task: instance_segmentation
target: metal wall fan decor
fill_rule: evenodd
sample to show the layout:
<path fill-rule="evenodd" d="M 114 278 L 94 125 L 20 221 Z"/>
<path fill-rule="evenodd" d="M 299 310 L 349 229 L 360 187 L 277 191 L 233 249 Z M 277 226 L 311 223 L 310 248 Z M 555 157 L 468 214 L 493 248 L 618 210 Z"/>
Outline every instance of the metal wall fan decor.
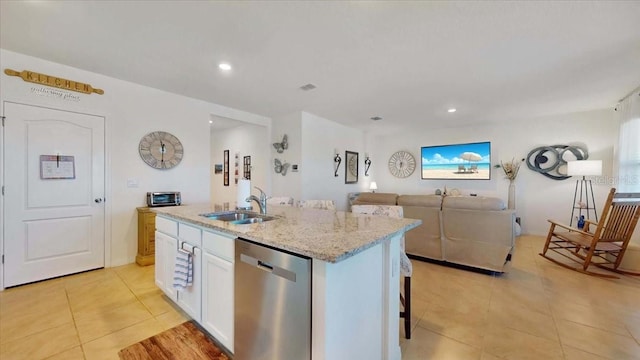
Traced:
<path fill-rule="evenodd" d="M 283 137 L 282 142 L 279 142 L 273 143 L 273 147 L 276 149 L 277 153 L 281 153 L 288 148 L 288 138 L 286 134 Z"/>

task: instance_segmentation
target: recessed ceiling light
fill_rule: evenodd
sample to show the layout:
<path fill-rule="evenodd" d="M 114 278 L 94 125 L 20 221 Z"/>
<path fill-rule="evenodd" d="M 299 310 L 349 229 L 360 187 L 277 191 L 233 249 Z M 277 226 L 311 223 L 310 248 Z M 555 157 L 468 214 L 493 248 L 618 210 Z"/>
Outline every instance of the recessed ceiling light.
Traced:
<path fill-rule="evenodd" d="M 231 70 L 231 65 L 227 63 L 221 63 L 220 62 L 219 67 L 221 70 L 225 70 L 226 71 Z"/>
<path fill-rule="evenodd" d="M 214 122 L 211 120 L 209 120 L 209 123 L 212 124 Z"/>
<path fill-rule="evenodd" d="M 447 110 L 449 111 L 447 112 L 452 113 L 456 112 L 456 109 L 455 108 L 451 108 Z"/>

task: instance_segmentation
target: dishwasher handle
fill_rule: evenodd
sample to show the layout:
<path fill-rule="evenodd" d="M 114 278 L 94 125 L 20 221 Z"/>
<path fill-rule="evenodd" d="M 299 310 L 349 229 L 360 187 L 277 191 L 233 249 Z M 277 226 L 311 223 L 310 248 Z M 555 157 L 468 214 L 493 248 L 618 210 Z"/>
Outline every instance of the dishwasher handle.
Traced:
<path fill-rule="evenodd" d="M 245 263 L 252 266 L 264 271 L 293 282 L 296 283 L 296 273 L 291 271 L 268 263 L 245 254 L 240 254 L 240 260 Z"/>
<path fill-rule="evenodd" d="M 257 267 L 269 272 L 273 272 L 273 265 L 267 263 L 260 260 L 258 260 L 257 263 Z"/>

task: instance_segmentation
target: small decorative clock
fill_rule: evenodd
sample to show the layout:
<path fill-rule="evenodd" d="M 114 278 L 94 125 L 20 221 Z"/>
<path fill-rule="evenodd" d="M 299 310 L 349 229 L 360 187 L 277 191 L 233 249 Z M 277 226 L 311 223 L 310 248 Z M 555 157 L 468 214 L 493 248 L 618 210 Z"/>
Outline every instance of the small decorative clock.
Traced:
<path fill-rule="evenodd" d="M 416 163 L 415 159 L 412 154 L 406 151 L 396 151 L 390 158 L 388 164 L 389 170 L 393 176 L 400 178 L 405 178 L 409 176 L 414 172 L 416 167 Z"/>
<path fill-rule="evenodd" d="M 178 138 L 171 134 L 163 131 L 155 131 L 146 135 L 140 140 L 139 147 L 139 152 L 142 160 L 150 166 L 157 169 L 169 169 L 174 167 L 179 164 L 183 157 L 184 149 Z"/>

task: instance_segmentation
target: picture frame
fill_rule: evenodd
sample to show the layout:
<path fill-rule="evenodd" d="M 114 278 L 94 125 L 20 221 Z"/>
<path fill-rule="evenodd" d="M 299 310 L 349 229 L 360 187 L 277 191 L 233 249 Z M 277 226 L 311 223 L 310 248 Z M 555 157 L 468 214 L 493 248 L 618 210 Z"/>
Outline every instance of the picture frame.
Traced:
<path fill-rule="evenodd" d="M 224 150 L 223 153 L 223 185 L 225 186 L 229 186 L 229 150 Z"/>
<path fill-rule="evenodd" d="M 243 159 L 243 175 L 244 179 L 251 180 L 251 156 L 244 156 Z"/>
<path fill-rule="evenodd" d="M 75 170 L 75 156 L 46 155 L 40 155 L 40 179 L 46 180 L 53 179 L 76 179 Z"/>
<path fill-rule="evenodd" d="M 345 184 L 354 184 L 358 182 L 359 160 L 358 161 L 359 153 L 350 151 L 345 151 Z"/>
<path fill-rule="evenodd" d="M 239 176 L 239 157 L 240 155 L 237 151 L 235 154 L 235 163 L 234 180 L 234 184 L 236 185 L 238 184 Z"/>

